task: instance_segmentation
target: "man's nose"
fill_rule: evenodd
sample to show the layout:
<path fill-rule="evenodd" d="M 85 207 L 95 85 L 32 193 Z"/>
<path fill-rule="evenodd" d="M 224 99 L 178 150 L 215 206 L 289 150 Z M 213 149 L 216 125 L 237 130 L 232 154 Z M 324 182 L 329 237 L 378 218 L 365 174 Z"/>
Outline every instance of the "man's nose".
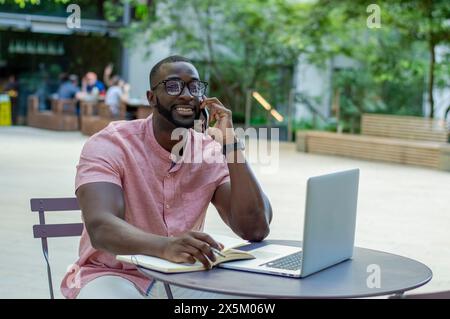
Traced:
<path fill-rule="evenodd" d="M 186 84 L 182 91 L 180 95 L 181 98 L 192 100 L 193 98 L 193 94 L 192 96 L 189 90 L 187 85 Z"/>

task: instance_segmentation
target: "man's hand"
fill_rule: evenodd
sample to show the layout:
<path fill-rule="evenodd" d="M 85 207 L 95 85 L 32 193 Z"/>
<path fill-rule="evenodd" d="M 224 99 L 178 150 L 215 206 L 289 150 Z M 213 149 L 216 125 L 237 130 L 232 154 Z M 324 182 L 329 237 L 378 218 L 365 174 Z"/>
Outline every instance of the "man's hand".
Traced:
<path fill-rule="evenodd" d="M 105 68 L 104 71 L 104 75 L 108 76 L 108 77 L 112 74 L 113 68 L 114 67 L 113 63 L 109 63 Z"/>
<path fill-rule="evenodd" d="M 208 98 L 204 95 L 204 99 L 200 106 L 202 109 L 206 107 L 209 111 L 210 117 L 210 122 L 216 120 L 215 126 L 208 129 L 208 134 L 214 138 L 218 142 L 222 145 L 226 144 L 230 144 L 234 142 L 235 137 L 232 120 L 232 114 L 231 110 L 227 109 L 216 97 Z"/>
<path fill-rule="evenodd" d="M 223 249 L 223 245 L 213 240 L 209 235 L 200 232 L 190 231 L 179 237 L 169 237 L 163 250 L 162 258 L 175 262 L 182 263 L 195 263 L 196 260 L 200 261 L 207 269 L 211 268 L 210 260 L 214 262 L 216 259 L 211 247 L 221 250 Z"/>

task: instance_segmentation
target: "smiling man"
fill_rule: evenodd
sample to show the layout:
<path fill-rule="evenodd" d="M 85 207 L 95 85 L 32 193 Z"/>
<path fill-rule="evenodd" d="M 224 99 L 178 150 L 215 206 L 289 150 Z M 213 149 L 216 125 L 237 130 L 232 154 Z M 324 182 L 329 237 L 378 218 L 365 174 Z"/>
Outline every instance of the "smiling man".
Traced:
<path fill-rule="evenodd" d="M 144 276 L 132 265 L 116 261 L 115 255 L 123 254 L 127 255 L 136 254 L 151 255 L 177 262 L 194 263 L 197 259 L 209 268 L 209 260 L 216 260 L 211 247 L 221 249 L 221 244 L 202 231 L 209 202 L 213 204 L 226 224 L 243 239 L 259 241 L 267 237 L 272 216 L 270 204 L 245 160 L 244 155 L 233 132 L 232 114 L 218 99 L 205 97 L 207 83 L 200 81 L 198 72 L 189 60 L 180 56 L 171 56 L 156 64 L 150 72 L 150 89 L 147 93 L 148 102 L 155 108 L 153 114 L 146 119 L 114 122 L 88 140 L 83 148 L 77 168 L 75 187 L 85 226 L 80 242 L 79 259 L 64 278 L 61 286 L 63 294 L 68 298 L 140 298 L 161 296 L 162 285 L 154 285 L 152 280 Z M 192 129 L 203 108 L 207 108 L 215 125 L 215 139 Z M 173 291 L 175 297 L 211 298 L 217 295 L 180 288 Z M 193 163 L 185 159 L 195 145 L 200 145 L 204 157 L 202 163 Z M 184 134 L 172 140 L 172 132 L 184 127 Z M 181 150 L 175 161 L 172 152 L 174 146 L 181 144 Z"/>

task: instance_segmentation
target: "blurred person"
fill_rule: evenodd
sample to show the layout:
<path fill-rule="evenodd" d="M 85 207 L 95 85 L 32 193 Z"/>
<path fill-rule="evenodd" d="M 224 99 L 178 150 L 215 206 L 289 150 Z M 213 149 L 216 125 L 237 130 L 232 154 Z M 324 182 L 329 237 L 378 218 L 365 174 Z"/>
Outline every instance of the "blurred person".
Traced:
<path fill-rule="evenodd" d="M 19 107 L 17 101 L 18 101 L 19 89 L 19 85 L 14 74 L 11 74 L 8 78 L 8 79 L 5 85 L 4 84 L 3 92 L 7 94 L 10 98 L 11 104 L 11 111 L 12 123 L 13 125 L 17 124 L 18 108 Z"/>
<path fill-rule="evenodd" d="M 105 100 L 106 105 L 108 105 L 111 111 L 114 118 L 118 118 L 120 114 L 120 106 L 121 102 L 127 102 L 129 97 L 129 92 L 130 86 L 126 83 L 117 75 L 111 77 L 110 83 L 112 85 L 108 89 L 106 93 Z"/>
<path fill-rule="evenodd" d="M 39 111 L 51 110 L 51 106 L 48 102 L 48 98 L 51 97 L 51 92 L 49 86 L 49 79 L 48 68 L 45 63 L 39 63 L 38 67 L 37 78 L 37 82 L 36 89 L 34 95 L 38 96 L 38 107 Z"/>
<path fill-rule="evenodd" d="M 87 72 L 85 76 L 83 77 L 82 82 L 82 92 L 93 95 L 97 95 L 96 96 L 105 94 L 105 86 L 102 82 L 98 80 L 97 75 L 96 73 L 92 72 Z"/>
<path fill-rule="evenodd" d="M 62 78 L 62 82 L 59 87 L 57 93 L 58 99 L 72 99 L 76 98 L 78 93 L 80 92 L 80 88 L 78 86 L 78 76 L 74 74 L 68 75 L 69 74 L 64 74 Z"/>
<path fill-rule="evenodd" d="M 4 86 L 3 91 L 9 95 L 11 97 L 17 97 L 18 93 L 19 86 L 15 76 L 16 75 L 12 74 L 8 77 L 8 79 L 5 85 Z"/>
<path fill-rule="evenodd" d="M 113 82 L 113 78 L 112 74 L 114 66 L 113 63 L 110 63 L 105 67 L 103 75 L 103 80 L 105 84 L 108 88 L 114 85 Z"/>

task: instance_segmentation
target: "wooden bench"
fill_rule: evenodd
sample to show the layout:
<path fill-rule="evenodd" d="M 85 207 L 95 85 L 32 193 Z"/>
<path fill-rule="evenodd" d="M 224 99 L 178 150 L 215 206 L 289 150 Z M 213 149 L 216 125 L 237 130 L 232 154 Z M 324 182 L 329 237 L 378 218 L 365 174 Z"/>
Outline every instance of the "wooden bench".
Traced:
<path fill-rule="evenodd" d="M 118 120 L 126 120 L 126 109 L 121 106 L 120 111 L 119 118 L 114 118 L 108 105 L 103 102 L 92 101 L 83 101 L 80 106 L 81 110 L 81 132 L 85 135 L 89 136 L 94 134 L 106 127 L 111 121 Z"/>
<path fill-rule="evenodd" d="M 137 103 L 133 102 L 134 103 L 128 102 L 128 103 L 124 101 L 121 102 L 121 108 L 123 108 L 128 112 L 129 112 L 132 118 L 135 119 L 144 119 L 151 115 L 153 111 L 153 107 L 141 100 Z"/>
<path fill-rule="evenodd" d="M 138 119 L 142 119 L 147 117 L 153 112 L 153 108 L 144 104 L 136 104 L 130 105 L 123 102 L 120 103 L 119 116 L 116 118 L 113 117 L 110 107 L 103 102 L 97 101 L 82 101 L 80 106 L 81 110 L 81 132 L 85 135 L 92 135 L 106 127 L 111 121 L 123 120 L 127 120 L 127 112 L 131 106 L 133 115 Z"/>
<path fill-rule="evenodd" d="M 363 114 L 362 119 L 362 135 L 343 134 L 317 131 L 298 131 L 296 137 L 297 151 L 342 156 L 403 164 L 422 166 L 450 171 L 450 146 L 448 142 L 449 132 L 444 123 L 437 120 L 406 116 Z"/>
<path fill-rule="evenodd" d="M 31 95 L 28 98 L 28 105 L 27 122 L 28 126 L 45 129 L 65 131 L 76 131 L 79 129 L 78 118 L 76 111 L 76 100 L 59 100 L 51 99 L 51 110 L 41 111 L 39 109 L 39 101 L 37 96 Z"/>
<path fill-rule="evenodd" d="M 362 114 L 362 135 L 366 135 L 382 137 L 386 137 L 419 141 L 430 141 L 444 143 L 448 143 L 449 131 L 446 125 L 445 121 L 411 116 L 381 115 L 383 114 Z"/>

